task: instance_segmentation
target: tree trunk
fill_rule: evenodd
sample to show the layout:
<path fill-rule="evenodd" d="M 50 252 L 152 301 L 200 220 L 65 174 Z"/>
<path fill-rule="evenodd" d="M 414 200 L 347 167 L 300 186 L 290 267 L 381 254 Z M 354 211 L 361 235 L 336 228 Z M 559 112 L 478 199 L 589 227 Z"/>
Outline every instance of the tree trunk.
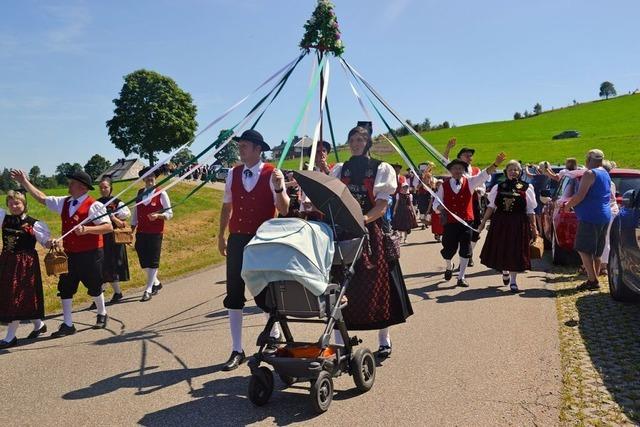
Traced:
<path fill-rule="evenodd" d="M 155 163 L 154 158 L 154 153 L 153 151 L 149 151 L 148 155 L 149 163 L 150 166 L 153 167 Z"/>

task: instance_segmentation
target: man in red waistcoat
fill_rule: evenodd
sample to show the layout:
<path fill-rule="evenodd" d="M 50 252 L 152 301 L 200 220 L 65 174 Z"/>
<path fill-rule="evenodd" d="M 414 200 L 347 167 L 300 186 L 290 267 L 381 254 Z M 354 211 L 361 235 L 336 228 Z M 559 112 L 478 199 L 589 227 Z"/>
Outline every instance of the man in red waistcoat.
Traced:
<path fill-rule="evenodd" d="M 93 199 L 87 192 L 93 189 L 91 177 L 83 171 L 76 171 L 66 176 L 69 180 L 68 189 L 70 197 L 65 196 L 61 197 L 48 196 L 30 183 L 23 171 L 14 171 L 13 176 L 36 200 L 61 216 L 63 235 L 88 218 L 90 219 L 63 239 L 63 246 L 68 259 L 68 273 L 60 275 L 58 286 L 58 295 L 61 299 L 64 320 L 59 329 L 50 336 L 56 338 L 74 334 L 76 330 L 73 324 L 72 313 L 72 299 L 81 281 L 96 305 L 97 319 L 94 329 L 105 328 L 108 320 L 102 288 L 103 239 L 102 235 L 113 231 L 111 220 L 107 215 L 103 204 Z"/>
<path fill-rule="evenodd" d="M 232 341 L 232 353 L 222 370 L 229 371 L 235 369 L 246 360 L 242 345 L 242 323 L 243 309 L 246 300 L 244 295 L 245 285 L 241 275 L 244 248 L 253 237 L 261 224 L 275 216 L 276 210 L 283 215 L 288 214 L 289 198 L 285 190 L 285 182 L 283 173 L 271 165 L 261 161 L 262 152 L 271 150 L 260 133 L 254 130 L 247 130 L 239 137 L 233 137 L 238 143 L 239 154 L 242 165 L 236 166 L 227 177 L 220 219 L 220 228 L 218 238 L 219 253 L 227 257 L 226 270 L 227 278 L 226 285 L 227 294 L 224 300 L 224 305 L 228 310 L 230 329 Z M 259 307 L 264 308 L 263 295 L 254 298 Z M 229 227 L 228 240 L 224 238 Z M 274 331 L 274 335 L 278 335 L 279 331 Z"/>
<path fill-rule="evenodd" d="M 140 265 L 147 277 L 146 287 L 140 301 L 144 302 L 148 301 L 162 289 L 163 285 L 158 279 L 158 275 L 165 222 L 173 218 L 173 213 L 170 200 L 166 191 L 156 188 L 156 177 L 161 173 L 157 170 L 144 178 L 145 188 L 139 190 L 136 199 L 137 205 L 132 217 L 131 224 L 136 236 L 135 243 L 135 249 L 138 255 Z M 139 173 L 139 177 L 144 176 L 151 168 L 145 167 Z"/>
<path fill-rule="evenodd" d="M 477 175 L 469 177 L 464 175 L 469 164 L 459 159 L 455 159 L 446 166 L 452 176 L 446 178 L 437 193 L 439 200 L 434 200 L 434 209 L 443 216 L 444 232 L 442 240 L 443 246 L 441 253 L 446 263 L 446 268 L 444 276 L 445 280 L 450 280 L 453 272 L 452 259 L 458 249 L 460 258 L 459 272 L 457 286 L 468 287 L 465 277 L 465 271 L 472 253 L 471 243 L 473 236 L 474 213 L 473 204 L 473 195 L 477 187 L 481 186 L 504 160 L 507 155 L 500 153 L 493 164 Z M 460 218 L 464 223 L 458 220 L 445 210 L 440 201 L 452 212 Z"/>

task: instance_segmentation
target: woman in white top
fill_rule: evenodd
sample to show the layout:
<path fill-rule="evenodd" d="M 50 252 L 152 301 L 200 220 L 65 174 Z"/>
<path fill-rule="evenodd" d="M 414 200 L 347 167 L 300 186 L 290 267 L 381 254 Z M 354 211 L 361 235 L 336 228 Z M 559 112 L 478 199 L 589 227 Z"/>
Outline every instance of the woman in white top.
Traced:
<path fill-rule="evenodd" d="M 19 192 L 9 191 L 6 197 L 8 212 L 4 209 L 0 209 L 0 224 L 2 224 L 2 251 L 0 255 L 0 322 L 8 323 L 7 333 L 4 339 L 0 340 L 0 349 L 5 349 L 17 345 L 16 332 L 21 320 L 31 320 L 34 326 L 33 331 L 29 334 L 28 339 L 34 339 L 47 330 L 45 324 L 41 321 L 44 317 L 44 300 L 39 259 L 35 246 L 38 241 L 44 247 L 50 238 L 50 232 L 46 224 L 27 215 L 27 203 L 25 195 Z"/>
<path fill-rule="evenodd" d="M 413 313 L 402 275 L 399 262 L 387 260 L 383 238 L 383 228 L 389 224 L 383 224 L 383 216 L 386 212 L 389 198 L 395 192 L 397 185 L 396 175 L 392 167 L 387 163 L 369 158 L 369 150 L 372 143 L 369 131 L 362 127 L 356 127 L 349 132 L 348 141 L 352 156 L 346 163 L 335 165 L 330 174 L 345 183 L 353 196 L 360 204 L 369 233 L 369 250 L 365 250 L 355 267 L 355 274 L 346 293 L 349 303 L 343 313 L 347 327 L 351 330 L 379 330 L 379 357 L 388 357 L 391 353 L 391 343 L 388 327 L 403 322 Z M 336 272 L 336 278 L 340 278 L 340 272 Z"/>
<path fill-rule="evenodd" d="M 492 218 L 491 224 L 480 257 L 482 264 L 490 268 L 503 272 L 503 283 L 510 286 L 511 292 L 518 293 L 517 273 L 531 269 L 530 252 L 530 242 L 537 237 L 537 229 L 535 219 L 535 209 L 537 205 L 534 187 L 521 179 L 522 168 L 518 160 L 512 160 L 505 166 L 505 181 L 492 187 L 488 197 L 489 204 L 480 225 L 480 231 L 484 228 L 488 219 Z"/>

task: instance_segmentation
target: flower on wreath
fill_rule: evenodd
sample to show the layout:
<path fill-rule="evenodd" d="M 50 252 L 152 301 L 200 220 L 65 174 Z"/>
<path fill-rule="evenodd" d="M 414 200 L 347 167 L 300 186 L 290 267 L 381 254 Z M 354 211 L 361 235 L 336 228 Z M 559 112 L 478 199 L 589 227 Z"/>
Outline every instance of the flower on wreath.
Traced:
<path fill-rule="evenodd" d="M 325 52 L 330 52 L 339 57 L 344 51 L 344 46 L 341 40 L 341 36 L 336 16 L 333 10 L 334 6 L 329 0 L 319 0 L 315 9 L 311 17 L 304 26 L 305 33 L 300 43 L 300 47 L 305 50 L 316 49 Z"/>

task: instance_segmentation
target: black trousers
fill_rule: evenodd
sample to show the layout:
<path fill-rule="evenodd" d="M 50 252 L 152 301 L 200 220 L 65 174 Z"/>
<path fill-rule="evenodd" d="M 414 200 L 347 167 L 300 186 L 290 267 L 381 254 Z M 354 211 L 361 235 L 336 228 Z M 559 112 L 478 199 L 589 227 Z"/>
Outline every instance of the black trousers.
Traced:
<path fill-rule="evenodd" d="M 67 253 L 68 259 L 68 273 L 60 275 L 58 286 L 58 296 L 62 299 L 71 299 L 77 291 L 80 281 L 86 287 L 90 296 L 95 297 L 99 296 L 102 292 L 102 271 L 104 255 L 102 248 L 78 253 Z"/>
<path fill-rule="evenodd" d="M 444 233 L 442 239 L 443 248 L 441 251 L 443 258 L 448 260 L 452 259 L 456 252 L 459 251 L 459 256 L 462 258 L 469 258 L 472 256 L 471 245 L 473 231 L 460 222 L 456 221 L 457 222 L 444 224 Z"/>
<path fill-rule="evenodd" d="M 159 268 L 160 262 L 163 234 L 159 233 L 136 233 L 135 248 L 138 255 L 139 261 L 141 268 Z"/>
<path fill-rule="evenodd" d="M 228 309 L 242 309 L 246 303 L 245 292 L 245 283 L 241 276 L 244 249 L 247 245 L 254 235 L 235 234 L 231 233 L 228 238 L 227 248 L 226 277 L 227 275 L 226 286 L 227 294 L 223 302 L 224 307 Z M 263 310 L 267 311 L 265 300 L 267 289 L 254 298 L 256 305 Z"/>

